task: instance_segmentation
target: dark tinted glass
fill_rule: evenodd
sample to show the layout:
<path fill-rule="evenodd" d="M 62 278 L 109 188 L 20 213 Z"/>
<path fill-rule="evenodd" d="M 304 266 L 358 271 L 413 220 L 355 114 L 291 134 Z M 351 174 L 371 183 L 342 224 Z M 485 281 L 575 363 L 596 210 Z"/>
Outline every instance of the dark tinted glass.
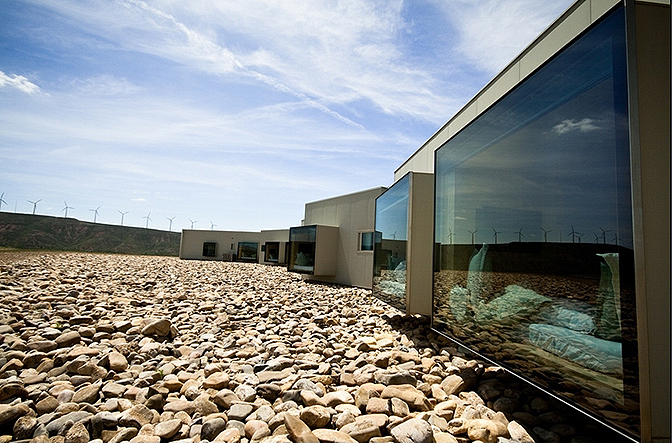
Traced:
<path fill-rule="evenodd" d="M 436 152 L 436 199 L 435 240 L 439 269 L 435 271 L 433 321 L 434 328 L 541 386 L 562 396 L 598 417 L 635 435 L 639 433 L 632 219 L 631 207 L 626 76 L 623 8 L 619 8 L 566 48 Z"/>
<path fill-rule="evenodd" d="M 295 227 L 290 229 L 290 238 L 289 255 L 288 270 L 296 272 L 311 274 L 314 272 L 317 226 L 314 225 L 310 226 Z"/>

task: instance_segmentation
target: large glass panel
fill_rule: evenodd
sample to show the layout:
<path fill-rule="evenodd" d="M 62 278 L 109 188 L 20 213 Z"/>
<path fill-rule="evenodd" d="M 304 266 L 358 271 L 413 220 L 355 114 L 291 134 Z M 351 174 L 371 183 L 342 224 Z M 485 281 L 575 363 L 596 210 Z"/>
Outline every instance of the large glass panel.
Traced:
<path fill-rule="evenodd" d="M 408 232 L 408 220 L 410 181 L 410 175 L 406 175 L 376 199 L 375 224 L 375 232 L 373 294 L 377 297 L 402 311 L 406 311 L 406 259 Z"/>
<path fill-rule="evenodd" d="M 279 242 L 267 242 L 265 245 L 265 262 L 279 262 Z"/>
<path fill-rule="evenodd" d="M 306 226 L 290 228 L 290 240 L 289 253 L 288 270 L 296 272 L 312 274 L 314 271 L 315 260 L 316 240 L 317 226 L 314 225 L 310 226 Z"/>
<path fill-rule="evenodd" d="M 595 417 L 638 436 L 639 422 L 633 250 L 624 29 L 624 12 L 621 6 L 588 31 L 438 150 L 436 154 L 435 237 L 438 267 L 434 274 L 433 328 L 590 412 Z"/>
<path fill-rule="evenodd" d="M 257 262 L 258 258 L 257 254 L 258 248 L 258 242 L 238 242 L 238 254 L 237 259 L 238 261 Z"/>

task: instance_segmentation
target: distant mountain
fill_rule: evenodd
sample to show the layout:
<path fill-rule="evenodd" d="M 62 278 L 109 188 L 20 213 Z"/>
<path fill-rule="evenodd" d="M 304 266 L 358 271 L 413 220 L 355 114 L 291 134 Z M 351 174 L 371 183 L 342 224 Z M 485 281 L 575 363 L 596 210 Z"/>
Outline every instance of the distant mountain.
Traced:
<path fill-rule="evenodd" d="M 0 212 L 0 247 L 70 251 L 131 254 L 136 255 L 153 255 L 178 256 L 181 234 L 177 232 L 85 222 L 70 218 Z"/>

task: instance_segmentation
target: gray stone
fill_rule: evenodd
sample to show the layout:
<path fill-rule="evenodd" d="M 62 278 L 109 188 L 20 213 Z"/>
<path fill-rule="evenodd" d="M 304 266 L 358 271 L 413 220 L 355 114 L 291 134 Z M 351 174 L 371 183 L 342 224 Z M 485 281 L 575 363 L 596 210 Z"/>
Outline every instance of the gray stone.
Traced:
<path fill-rule="evenodd" d="M 391 429 L 390 433 L 398 443 L 431 443 L 434 441 L 432 427 L 427 421 L 415 418 L 403 422 Z"/>

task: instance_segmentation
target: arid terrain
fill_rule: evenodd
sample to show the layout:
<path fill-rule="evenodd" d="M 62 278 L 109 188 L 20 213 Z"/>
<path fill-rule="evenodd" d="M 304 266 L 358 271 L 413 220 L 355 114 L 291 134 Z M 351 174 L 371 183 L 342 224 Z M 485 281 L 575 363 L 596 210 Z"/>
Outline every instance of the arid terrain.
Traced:
<path fill-rule="evenodd" d="M 584 443 L 617 440 L 596 424 L 501 370 L 459 351 L 451 342 L 431 331 L 426 318 L 404 316 L 362 289 L 308 283 L 283 268 L 239 263 L 184 261 L 177 258 L 73 253 L 0 252 L 0 441 L 57 442 L 341 442 L 491 442 Z"/>

